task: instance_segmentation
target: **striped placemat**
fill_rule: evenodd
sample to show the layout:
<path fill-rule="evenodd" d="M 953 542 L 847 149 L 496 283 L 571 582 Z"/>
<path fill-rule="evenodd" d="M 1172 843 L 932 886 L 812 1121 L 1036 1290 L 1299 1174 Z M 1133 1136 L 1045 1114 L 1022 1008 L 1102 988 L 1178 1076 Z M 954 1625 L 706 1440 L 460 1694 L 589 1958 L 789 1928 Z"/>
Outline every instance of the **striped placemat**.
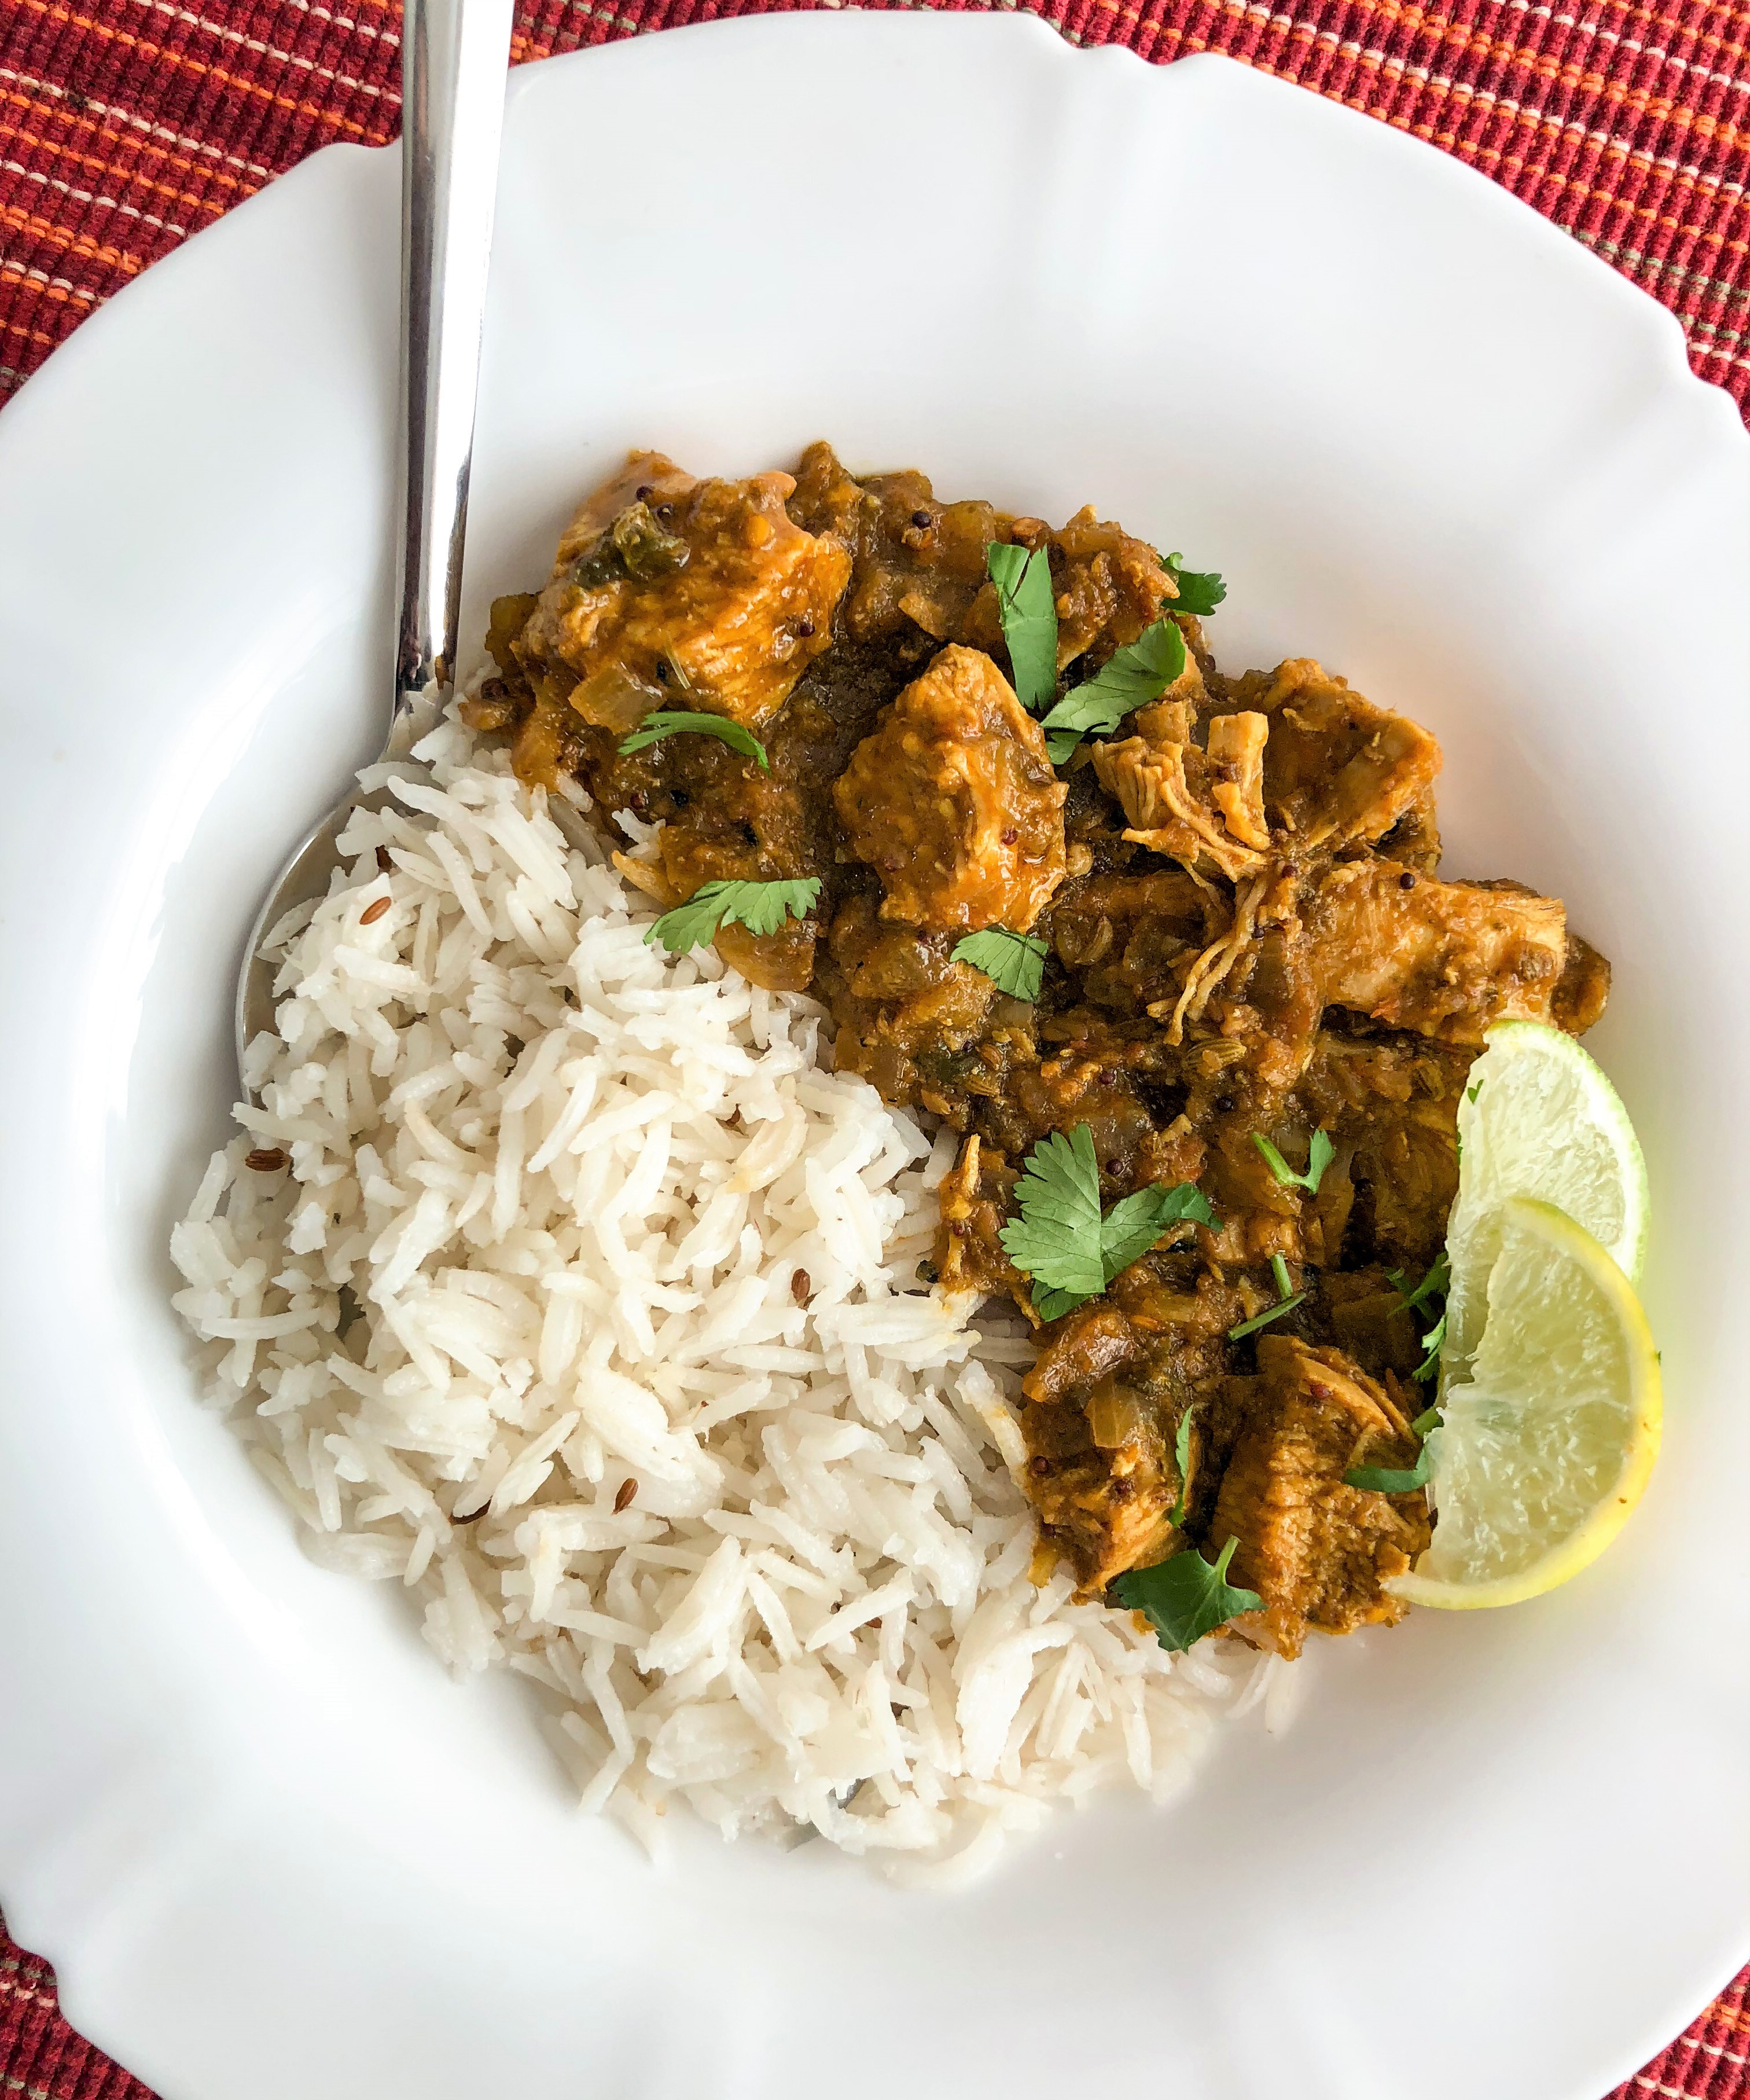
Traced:
<path fill-rule="evenodd" d="M 1750 7 L 1690 0 L 1594 0 L 1559 7 L 1519 0 L 1289 0 L 1280 7 L 1247 0 L 1042 0 L 1036 11 L 1078 43 L 1124 42 L 1155 61 L 1206 49 L 1222 51 L 1430 139 L 1492 176 L 1663 301 L 1683 322 L 1695 371 L 1745 402 L 1750 396 Z M 0 399 L 103 299 L 182 239 L 324 143 L 386 141 L 399 125 L 397 11 L 378 0 L 7 0 L 0 8 Z M 765 11 L 756 0 L 522 0 L 513 55 L 520 60 L 688 20 Z"/>
<path fill-rule="evenodd" d="M 1684 325 L 1694 369 L 1750 410 L 1750 6 L 1596 0 L 1560 7 L 1520 0 L 1293 0 L 1278 8 L 1245 0 L 1043 0 L 1036 11 L 1078 43 L 1122 42 L 1158 62 L 1202 49 L 1222 51 L 1435 142 L 1529 202 L 1671 308 Z M 399 11 L 373 0 L 0 0 L 0 400 L 104 299 L 184 238 L 323 143 L 386 142 L 399 128 Z M 52 1971 L 0 1929 L 0 2094 L 31 2100 L 152 2100 L 146 2088 L 77 2036 L 60 2018 Z M 1750 1970 L 1612 2100 L 1750 2100 Z M 767 11 L 760 0 L 522 0 L 513 51 L 518 61 L 696 19 Z"/>

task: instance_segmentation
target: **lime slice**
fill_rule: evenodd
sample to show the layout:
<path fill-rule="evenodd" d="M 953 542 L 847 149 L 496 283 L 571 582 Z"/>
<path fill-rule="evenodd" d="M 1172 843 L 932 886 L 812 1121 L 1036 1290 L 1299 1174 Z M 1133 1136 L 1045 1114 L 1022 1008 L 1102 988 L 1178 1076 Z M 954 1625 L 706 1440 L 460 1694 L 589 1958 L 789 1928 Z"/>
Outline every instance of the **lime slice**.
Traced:
<path fill-rule="evenodd" d="M 1442 1396 L 1442 1424 L 1430 1432 L 1430 1499 L 1437 1516 L 1432 1545 L 1412 1572 L 1386 1586 L 1407 1600 L 1451 1609 L 1518 1603 L 1558 1586 L 1591 1562 L 1612 1539 L 1642 1493 L 1658 1450 L 1661 1409 L 1660 1365 L 1642 1307 L 1623 1270 L 1592 1235 L 1548 1202 L 1513 1198 L 1483 1224 L 1497 1251 L 1482 1293 L 1483 1330 L 1467 1378 L 1448 1381 Z"/>
<path fill-rule="evenodd" d="M 1645 1162 L 1627 1112 L 1602 1070 L 1572 1037 L 1543 1023 L 1509 1021 L 1488 1031 L 1484 1053 L 1472 1064 L 1457 1118 L 1461 1147 L 1459 1189 L 1448 1223 L 1448 1251 L 1452 1272 L 1442 1357 L 1443 1379 L 1465 1376 L 1483 1325 L 1483 1289 L 1498 1251 L 1491 1234 L 1503 1202 L 1510 1197 L 1531 1197 L 1557 1207 L 1595 1239 L 1633 1282 L 1638 1282 L 1644 1258 L 1649 1207 Z"/>

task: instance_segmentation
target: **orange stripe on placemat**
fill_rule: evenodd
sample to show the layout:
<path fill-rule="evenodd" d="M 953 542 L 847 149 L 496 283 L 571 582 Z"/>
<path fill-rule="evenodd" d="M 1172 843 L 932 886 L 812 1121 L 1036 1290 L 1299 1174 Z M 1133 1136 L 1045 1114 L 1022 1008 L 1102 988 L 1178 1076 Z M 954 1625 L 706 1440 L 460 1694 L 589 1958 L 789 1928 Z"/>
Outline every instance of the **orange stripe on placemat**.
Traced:
<path fill-rule="evenodd" d="M 0 144 L 8 152 L 33 151 L 81 172 L 95 181 L 118 177 L 117 185 L 145 189 L 165 199 L 195 210 L 214 210 L 199 194 L 179 185 L 154 179 L 134 164 L 119 169 L 117 153 L 104 154 L 92 148 L 103 143 L 101 135 L 89 145 L 75 150 L 69 143 L 55 140 L 42 129 L 28 129 L 23 122 L 14 123 L 4 112 L 12 107 L 29 111 L 35 119 L 59 114 L 54 104 L 29 98 L 14 90 L 0 96 Z M 201 171 L 208 181 L 223 180 L 229 188 L 239 188 L 236 176 L 223 176 L 219 170 L 203 168 Z M 38 170 L 16 170 L 45 181 L 57 180 Z M 148 148 L 165 160 L 170 157 L 161 148 Z M 62 177 L 63 186 L 72 186 Z"/>
<path fill-rule="evenodd" d="M 199 171 L 209 179 L 236 180 L 223 172 L 231 167 L 256 179 L 256 187 L 280 170 L 223 152 L 218 147 L 152 122 L 143 117 L 113 108 L 56 83 L 22 76 L 7 67 L 0 66 L 0 81 L 12 83 L 7 95 L 17 95 L 29 108 L 51 117 L 60 116 L 70 125 L 88 128 L 100 139 L 109 136 L 100 120 L 108 118 L 140 135 L 133 143 L 162 154 L 170 164 L 187 171 Z"/>
<path fill-rule="evenodd" d="M 282 111 L 350 132 L 358 142 L 368 142 L 367 127 L 305 97 L 291 97 L 231 69 L 204 63 L 183 53 L 51 3 L 53 0 L 9 0 L 21 12 L 36 13 L 49 22 L 82 30 L 114 42 L 142 58 L 194 73 L 269 102 Z M 328 141 L 311 139 L 304 143 L 303 152 Z M 369 90 L 378 95 L 387 91 L 381 87 Z"/>

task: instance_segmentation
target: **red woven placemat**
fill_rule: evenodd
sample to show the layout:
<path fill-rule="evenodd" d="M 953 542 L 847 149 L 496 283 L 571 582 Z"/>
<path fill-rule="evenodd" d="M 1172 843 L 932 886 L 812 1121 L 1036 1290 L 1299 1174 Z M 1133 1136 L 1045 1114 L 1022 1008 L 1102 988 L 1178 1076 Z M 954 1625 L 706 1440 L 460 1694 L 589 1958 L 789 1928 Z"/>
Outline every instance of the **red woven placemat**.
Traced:
<path fill-rule="evenodd" d="M 1043 0 L 1037 11 L 1078 43 L 1124 42 L 1155 61 L 1203 49 L 1220 51 L 1428 139 L 1490 174 L 1652 293 L 1680 317 L 1696 373 L 1726 388 L 1750 415 L 1750 6 L 1593 0 L 1563 9 L 1526 0 L 1454 0 L 1436 9 L 1405 0 L 1292 0 L 1278 8 L 1242 0 Z M 169 249 L 316 148 L 335 140 L 381 143 L 399 127 L 398 10 L 371 0 L 0 0 L 0 401 L 104 298 Z M 74 2034 L 60 2017 L 52 1972 L 0 1928 L 0 2093 L 36 2100 L 152 2100 L 146 2088 Z M 1750 2100 L 1750 1970 L 1613 2100 Z M 769 11 L 754 0 L 521 0 L 513 55 L 519 60 L 696 19 Z"/>
<path fill-rule="evenodd" d="M 1288 0 L 1276 7 L 1234 0 L 1034 0 L 1038 12 L 1078 43 L 1123 42 L 1156 61 L 1204 49 L 1220 51 L 1426 138 L 1495 177 L 1670 307 L 1684 324 L 1695 370 L 1744 404 L 1750 395 L 1750 7 L 1690 0 L 1580 0 L 1569 7 L 1513 0 Z M 398 128 L 398 10 L 377 0 L 0 0 L 0 399 L 102 300 L 168 249 L 317 147 L 337 139 L 379 143 Z M 519 0 L 514 55 L 520 60 L 696 19 L 766 11 L 763 0 Z"/>

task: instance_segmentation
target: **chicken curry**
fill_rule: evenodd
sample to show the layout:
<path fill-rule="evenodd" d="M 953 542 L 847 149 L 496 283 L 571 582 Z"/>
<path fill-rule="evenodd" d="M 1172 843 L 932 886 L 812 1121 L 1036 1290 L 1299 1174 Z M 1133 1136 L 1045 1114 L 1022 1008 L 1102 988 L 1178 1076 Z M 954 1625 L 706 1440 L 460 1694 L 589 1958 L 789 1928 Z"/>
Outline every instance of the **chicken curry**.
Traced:
<path fill-rule="evenodd" d="M 1221 586 L 1084 509 L 1060 528 L 975 501 L 943 502 L 917 471 L 854 474 L 820 443 L 790 473 L 699 480 L 655 453 L 637 454 L 573 518 L 544 589 L 493 606 L 491 677 L 464 708 L 474 727 L 512 736 L 517 772 L 531 784 L 573 776 L 617 846 L 621 871 L 664 907 L 758 985 L 813 995 L 835 1023 L 835 1059 L 896 1105 L 960 1133 L 929 1280 L 947 1292 L 1007 1294 L 1034 1327 L 1038 1357 L 1024 1382 L 1025 1486 L 1039 1521 L 1036 1577 L 1067 1564 L 1083 1595 L 1128 1599 L 1123 1578 L 1206 1546 L 1245 1599 L 1229 1630 L 1292 1657 L 1306 1638 L 1402 1615 L 1385 1584 L 1428 1544 L 1431 1515 L 1415 1468 L 1447 1216 L 1457 1184 L 1456 1109 L 1486 1028 L 1514 1017 L 1584 1031 L 1603 1009 L 1609 966 L 1567 927 L 1563 906 L 1512 881 L 1441 879 L 1435 739 L 1304 658 L 1234 677 L 1217 668 L 1202 631 Z M 1038 1250 L 1060 1240 L 1091 1270 L 1067 1285 Z"/>

